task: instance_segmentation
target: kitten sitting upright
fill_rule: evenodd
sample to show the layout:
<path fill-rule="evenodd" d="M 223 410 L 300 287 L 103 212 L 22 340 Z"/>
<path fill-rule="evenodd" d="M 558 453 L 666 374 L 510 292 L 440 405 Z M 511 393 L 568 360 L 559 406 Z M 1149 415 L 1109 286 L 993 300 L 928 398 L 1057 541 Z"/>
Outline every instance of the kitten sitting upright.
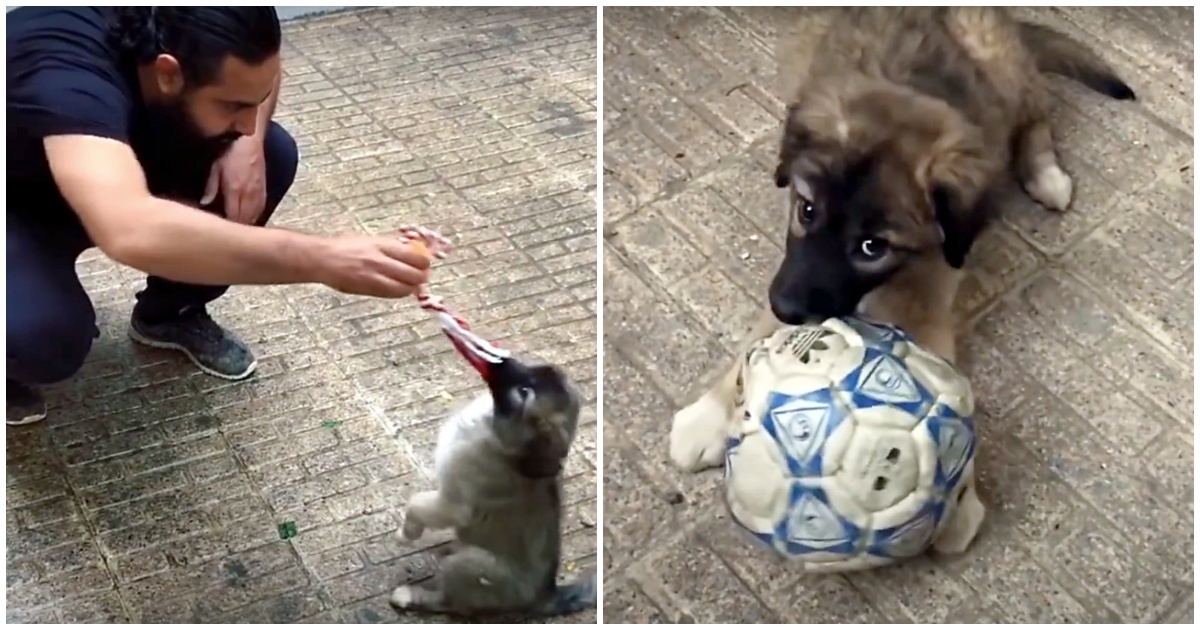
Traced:
<path fill-rule="evenodd" d="M 562 470 L 576 431 L 581 398 L 561 369 L 548 365 L 527 366 L 508 357 L 487 371 L 488 390 L 453 416 L 441 427 L 434 456 L 439 489 L 415 494 L 408 502 L 402 536 L 409 541 L 418 539 L 426 528 L 454 528 L 457 548 L 442 561 L 442 570 L 430 586 L 399 586 L 390 598 L 397 609 L 445 613 L 467 616 L 496 613 L 567 614 L 595 606 L 595 577 L 558 586 L 556 576 L 561 558 Z"/>

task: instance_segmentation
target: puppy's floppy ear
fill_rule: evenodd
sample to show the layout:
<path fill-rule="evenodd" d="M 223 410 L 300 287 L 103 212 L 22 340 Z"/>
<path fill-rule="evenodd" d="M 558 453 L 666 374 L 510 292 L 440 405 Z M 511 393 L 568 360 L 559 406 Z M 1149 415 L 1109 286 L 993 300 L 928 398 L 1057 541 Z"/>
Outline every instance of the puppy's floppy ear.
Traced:
<path fill-rule="evenodd" d="M 942 251 L 947 264 L 956 269 L 961 269 L 964 265 L 967 256 L 982 227 L 981 222 L 974 219 L 972 208 L 965 206 L 962 196 L 949 186 L 936 186 L 930 194 L 936 220 L 943 234 Z"/>
<path fill-rule="evenodd" d="M 789 186 L 790 180 L 790 161 L 785 161 L 781 158 L 780 162 L 775 169 L 774 176 L 775 185 L 779 188 L 785 188 Z"/>
<path fill-rule="evenodd" d="M 774 173 L 775 185 L 779 188 L 787 188 L 791 182 L 791 169 L 793 161 L 798 157 L 809 139 L 810 133 L 799 117 L 799 103 L 792 103 L 787 106 L 787 115 L 782 136 L 779 153 L 779 161 Z"/>
<path fill-rule="evenodd" d="M 988 207 L 989 191 L 996 161 L 987 154 L 980 138 L 974 134 L 965 134 L 955 130 L 946 134 L 934 144 L 932 153 L 918 172 L 918 179 L 928 192 L 935 219 L 943 232 L 943 254 L 948 264 L 957 269 L 961 269 L 975 240 L 986 225 L 990 212 Z"/>

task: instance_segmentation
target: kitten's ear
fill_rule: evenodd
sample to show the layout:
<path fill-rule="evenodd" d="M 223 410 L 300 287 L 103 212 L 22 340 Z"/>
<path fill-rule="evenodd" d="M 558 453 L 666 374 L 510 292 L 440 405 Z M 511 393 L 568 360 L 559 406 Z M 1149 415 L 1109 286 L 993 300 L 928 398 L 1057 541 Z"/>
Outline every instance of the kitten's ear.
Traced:
<path fill-rule="evenodd" d="M 775 185 L 779 188 L 787 188 L 791 182 L 791 171 L 793 163 L 808 142 L 811 134 L 799 117 L 799 103 L 792 103 L 787 106 L 787 115 L 780 144 L 779 159 L 774 173 Z"/>

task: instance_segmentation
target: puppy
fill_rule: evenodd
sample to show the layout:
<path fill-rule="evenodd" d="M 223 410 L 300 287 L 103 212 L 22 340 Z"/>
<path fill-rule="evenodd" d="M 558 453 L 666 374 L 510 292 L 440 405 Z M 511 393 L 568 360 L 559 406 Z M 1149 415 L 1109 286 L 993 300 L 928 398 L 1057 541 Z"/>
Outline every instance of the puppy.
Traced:
<path fill-rule="evenodd" d="M 774 180 L 786 192 L 787 236 L 785 256 L 768 289 L 769 306 L 744 341 L 743 352 L 782 325 L 859 314 L 905 328 L 922 346 L 955 362 L 952 309 L 962 269 L 974 241 L 990 221 L 998 191 L 1014 174 L 1030 197 L 1052 211 L 1066 210 L 1071 202 L 1073 184 L 1058 162 L 1048 120 L 1045 72 L 1066 76 L 1110 98 L 1132 101 L 1134 92 L 1088 49 L 1051 29 L 1014 20 L 1000 7 L 856 7 L 837 11 L 813 50 L 809 67 L 783 77 L 784 85 L 792 84 Z M 710 391 L 674 416 L 669 455 L 677 467 L 692 472 L 722 464 L 737 388 L 738 370 L 735 364 Z M 806 42 L 780 41 L 780 51 L 793 50 Z"/>

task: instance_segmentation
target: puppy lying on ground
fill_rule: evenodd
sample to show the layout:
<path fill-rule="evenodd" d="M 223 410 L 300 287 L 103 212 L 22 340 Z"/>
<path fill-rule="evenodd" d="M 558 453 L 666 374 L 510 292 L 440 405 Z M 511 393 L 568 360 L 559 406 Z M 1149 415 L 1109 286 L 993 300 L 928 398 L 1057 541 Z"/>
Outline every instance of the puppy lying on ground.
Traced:
<path fill-rule="evenodd" d="M 744 351 L 780 326 L 858 313 L 905 328 L 923 346 L 953 362 L 956 358 L 952 309 L 963 266 L 974 241 L 990 220 L 998 191 L 1015 176 L 1029 196 L 1050 210 L 1063 211 L 1071 204 L 1072 182 L 1058 162 L 1049 123 L 1045 73 L 1061 74 L 1113 99 L 1132 100 L 1135 93 L 1099 58 L 1083 46 L 1046 27 L 1015 21 L 1004 9 L 991 7 L 858 7 L 838 10 L 816 47 L 808 68 L 782 78 L 798 87 L 790 94 L 774 183 L 786 191 L 787 241 L 785 256 L 768 290 L 769 306 L 744 341 Z M 711 390 L 675 416 L 670 441 L 670 458 L 679 468 L 694 471 L 722 464 L 736 389 L 737 369 L 732 367 Z M 780 41 L 780 51 L 795 50 L 798 41 Z"/>

